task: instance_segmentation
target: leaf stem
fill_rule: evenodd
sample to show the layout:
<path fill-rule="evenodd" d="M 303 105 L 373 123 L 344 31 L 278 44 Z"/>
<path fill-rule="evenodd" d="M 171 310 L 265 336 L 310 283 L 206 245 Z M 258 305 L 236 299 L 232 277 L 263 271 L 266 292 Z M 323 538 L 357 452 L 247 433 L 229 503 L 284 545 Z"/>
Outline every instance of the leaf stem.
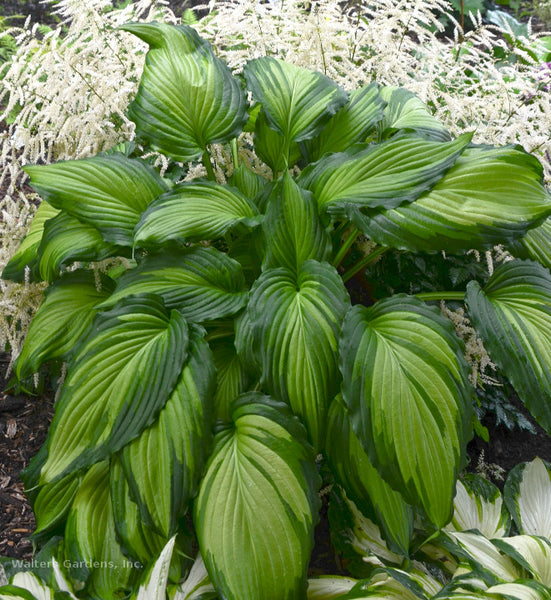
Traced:
<path fill-rule="evenodd" d="M 424 292 L 416 294 L 415 293 L 415 297 L 425 301 L 437 301 L 444 300 L 459 301 L 463 301 L 465 297 L 465 291 L 439 291 L 437 292 Z"/>
<path fill-rule="evenodd" d="M 235 170 L 239 168 L 238 146 L 237 139 L 238 138 L 233 138 L 231 141 L 231 149 L 233 164 L 233 166 Z"/>
<path fill-rule="evenodd" d="M 358 228 L 354 227 L 352 231 L 340 248 L 332 262 L 333 266 L 338 266 L 344 258 L 347 253 L 357 238 L 361 231 Z"/>
<path fill-rule="evenodd" d="M 380 246 L 367 255 L 350 269 L 341 276 L 344 283 L 350 279 L 360 271 L 365 268 L 371 263 L 375 261 L 378 257 L 385 253 L 389 248 L 384 246 Z"/>
<path fill-rule="evenodd" d="M 202 161 L 207 171 L 208 179 L 212 181 L 216 181 L 216 179 L 208 150 L 205 147 L 205 149 L 202 156 Z"/>

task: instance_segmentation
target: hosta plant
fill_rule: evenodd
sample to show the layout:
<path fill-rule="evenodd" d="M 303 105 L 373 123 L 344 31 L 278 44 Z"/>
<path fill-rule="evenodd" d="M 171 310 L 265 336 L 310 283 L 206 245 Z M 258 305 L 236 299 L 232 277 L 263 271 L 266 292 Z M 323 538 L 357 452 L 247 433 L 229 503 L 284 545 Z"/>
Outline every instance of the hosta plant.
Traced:
<path fill-rule="evenodd" d="M 324 76 L 269 57 L 250 60 L 240 74 L 233 74 L 192 27 L 136 22 L 123 27 L 150 45 L 139 89 L 128 111 L 141 146 L 163 158 L 161 171 L 129 144 L 93 157 L 25 168 L 43 201 L 23 243 L 3 272 L 3 278 L 45 280 L 50 284 L 14 369 L 22 385 L 41 367 L 65 364 L 66 374 L 47 441 L 24 475 L 37 520 L 36 541 L 55 557 L 79 598 L 112 598 L 149 588 L 157 560 L 170 561 L 168 578 L 175 583 L 188 568 L 195 538 L 212 585 L 220 598 L 240 600 L 304 599 L 319 507 L 320 472 L 334 480 L 381 531 L 381 540 L 400 561 L 407 562 L 419 522 L 427 538 L 451 521 L 457 476 L 466 461 L 466 444 L 472 433 L 472 389 L 462 341 L 434 300 L 463 301 L 490 353 L 539 423 L 551 432 L 551 275 L 539 263 L 517 259 L 500 266 L 487 281 L 472 280 L 463 291 L 389 295 L 378 300 L 365 288 L 366 303 L 353 305 L 346 285 L 388 250 L 459 253 L 517 241 L 551 215 L 551 200 L 542 183 L 542 165 L 518 147 L 473 146 L 470 132 L 454 139 L 411 92 L 370 83 L 349 93 Z M 351 249 L 360 233 L 370 240 L 362 257 L 352 261 Z"/>

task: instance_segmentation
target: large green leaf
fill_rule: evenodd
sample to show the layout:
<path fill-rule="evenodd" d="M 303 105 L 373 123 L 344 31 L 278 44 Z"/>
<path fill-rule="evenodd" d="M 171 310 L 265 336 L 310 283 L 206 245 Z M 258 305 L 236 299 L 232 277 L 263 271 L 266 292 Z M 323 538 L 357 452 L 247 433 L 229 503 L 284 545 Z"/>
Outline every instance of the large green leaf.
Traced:
<path fill-rule="evenodd" d="M 152 200 L 167 190 L 167 186 L 158 174 L 151 168 L 139 161 L 130 159 L 120 154 L 100 155 L 80 160 L 64 161 L 48 165 L 25 166 L 25 171 L 30 175 L 33 188 L 54 207 L 98 229 L 106 241 L 125 246 L 132 246 L 134 230 L 142 213 Z"/>
<path fill-rule="evenodd" d="M 383 478 L 402 493 L 406 501 L 423 508 L 430 520 L 439 528 L 450 520 L 456 479 L 463 462 L 470 421 L 471 389 L 468 380 L 468 367 L 463 357 L 463 349 L 450 324 L 438 311 L 411 297 L 400 295 L 377 302 L 371 309 L 356 305 L 350 310 L 344 322 L 340 346 L 343 393 L 353 428 L 370 459 Z"/>
<path fill-rule="evenodd" d="M 535 262 L 515 260 L 502 264 L 495 272 L 483 288 L 475 281 L 468 283 L 466 298 L 471 318 L 492 359 L 507 376 L 521 399 L 542 427 L 551 433 L 551 405 L 549 401 L 551 394 L 551 276 L 548 270 Z"/>
<path fill-rule="evenodd" d="M 493 246 L 521 236 L 551 213 L 551 197 L 542 184 L 542 167 L 536 158 L 515 147 L 494 148 L 488 147 L 476 147 L 465 150 L 455 164 L 433 188 L 412 203 L 370 215 L 348 211 L 351 219 L 362 231 L 376 242 L 399 249 L 429 251 L 442 250 L 454 251 Z"/>
<path fill-rule="evenodd" d="M 322 261 L 327 259 L 331 250 L 331 242 L 328 234 L 320 222 L 316 203 L 311 193 L 300 188 L 288 174 L 284 173 L 283 177 L 273 189 L 269 202 L 263 229 L 266 238 L 267 248 L 264 267 L 285 267 L 292 271 L 297 272 L 306 260 L 311 259 Z"/>
<path fill-rule="evenodd" d="M 183 365 L 187 357 L 188 339 L 188 326 L 182 315 L 174 310 L 168 315 L 160 299 L 153 296 L 134 296 L 96 318 L 92 331 L 69 366 L 69 373 L 62 390 L 47 440 L 48 457 L 41 470 L 40 484 L 50 482 L 70 471 L 102 460 L 140 434 L 157 416 L 175 387 Z"/>
<path fill-rule="evenodd" d="M 155 248 L 172 240 L 182 243 L 192 240 L 212 239 L 222 236 L 230 229 L 241 223 L 251 226 L 257 225 L 260 218 L 258 211 L 254 204 L 235 188 L 210 182 L 180 184 L 152 203 L 141 219 L 137 229 L 135 239 L 136 245 Z"/>
<path fill-rule="evenodd" d="M 434 186 L 454 164 L 471 139 L 471 134 L 464 134 L 455 140 L 448 142 L 441 142 L 420 138 L 412 135 L 396 137 L 382 143 L 353 148 L 349 151 L 329 155 L 303 171 L 299 183 L 312 191 L 321 209 L 338 214 L 347 214 L 354 218 L 357 213 L 367 219 L 378 208 L 390 209 L 416 200 L 421 194 Z"/>
<path fill-rule="evenodd" d="M 412 92 L 403 88 L 385 86 L 380 89 L 380 95 L 386 103 L 384 111 L 384 118 L 379 126 L 381 137 L 386 138 L 401 130 L 412 131 L 421 136 L 441 141 L 447 141 L 452 138 L 444 125 L 431 115 L 426 105 Z"/>
<path fill-rule="evenodd" d="M 379 85 L 374 82 L 351 92 L 349 102 L 335 114 L 326 124 L 321 132 L 315 139 L 305 142 L 303 146 L 310 162 L 318 160 L 326 153 L 344 152 L 354 144 L 360 142 L 365 142 L 367 137 L 373 130 L 384 115 L 383 109 L 385 102 L 379 93 Z"/>
<path fill-rule="evenodd" d="M 282 135 L 287 143 L 303 141 L 313 137 L 321 131 L 325 121 L 347 102 L 348 96 L 336 83 L 320 73 L 295 66 L 278 59 L 263 57 L 248 62 L 244 68 L 244 76 L 256 102 L 260 102 L 265 113 L 270 127 Z"/>
<path fill-rule="evenodd" d="M 226 65 L 215 56 L 209 43 L 201 38 L 193 28 L 185 25 L 176 26 L 160 23 L 131 23 L 122 27 L 150 45 L 138 93 L 129 109 L 130 118 L 136 123 L 137 135 L 155 149 L 182 162 L 195 160 L 205 151 L 207 144 L 228 141 L 239 134 L 248 118 L 246 97 L 238 80 L 234 78 Z"/>
<path fill-rule="evenodd" d="M 63 212 L 45 223 L 43 236 L 38 249 L 39 259 L 39 270 L 41 279 L 50 282 L 55 281 L 63 267 L 68 266 L 74 262 L 81 262 L 100 261 L 106 258 L 124 254 L 127 249 L 118 247 L 105 241 L 99 231 L 91 225 L 81 222 L 67 213 Z"/>
<path fill-rule="evenodd" d="M 551 268 L 551 218 L 547 218 L 542 224 L 528 231 L 517 243 L 528 255 L 528 257 L 539 262 L 548 268 Z M 516 250 L 516 246 L 512 251 Z"/>
<path fill-rule="evenodd" d="M 297 274 L 285 268 L 268 269 L 262 274 L 253 286 L 248 311 L 251 319 L 253 336 L 262 370 L 263 382 L 271 395 L 289 403 L 294 412 L 303 418 L 312 442 L 316 448 L 321 448 L 324 441 L 327 407 L 338 388 L 339 380 L 337 361 L 337 350 L 340 325 L 349 303 L 348 295 L 336 270 L 328 264 L 310 260 L 305 262 Z"/>
<path fill-rule="evenodd" d="M 76 345 L 89 329 L 96 312 L 96 306 L 108 297 L 114 286 L 108 278 L 102 277 L 99 281 L 95 280 L 93 273 L 86 271 L 75 271 L 66 274 L 46 290 L 45 297 L 34 317 L 28 332 L 21 352 L 15 363 L 14 372 L 19 379 L 24 379 L 36 372 L 42 364 L 53 359 L 65 359 L 73 352 Z"/>
<path fill-rule="evenodd" d="M 271 168 L 275 177 L 279 173 L 294 166 L 301 157 L 301 153 L 300 148 L 297 142 L 287 143 L 286 138 L 278 131 L 271 128 L 265 112 L 261 110 L 255 122 L 255 128 L 254 147 L 256 155 Z"/>
<path fill-rule="evenodd" d="M 317 494 L 317 480 L 312 449 L 307 445 L 305 432 L 299 421 L 290 414 L 287 406 L 258 393 L 250 393 L 241 397 L 234 407 L 233 415 L 234 427 L 223 429 L 215 439 L 215 446 L 194 507 L 194 520 L 201 550 L 212 582 L 226 600 L 303 600 L 306 589 L 306 572 L 313 543 L 313 530 L 320 503 Z"/>
<path fill-rule="evenodd" d="M 112 306 L 124 298 L 134 294 L 153 293 L 162 297 L 167 307 L 178 309 L 187 319 L 197 322 L 215 319 L 234 314 L 240 310 L 247 302 L 247 293 L 241 266 L 237 262 L 214 248 L 196 246 L 175 251 L 168 255 L 151 255 L 143 259 L 137 267 L 125 273 L 118 281 L 113 295 L 105 302 L 103 306 Z"/>
<path fill-rule="evenodd" d="M 30 276 L 38 277 L 37 267 L 38 259 L 38 250 L 43 234 L 45 223 L 57 215 L 60 211 L 44 200 L 39 206 L 36 213 L 33 218 L 27 234 L 16 252 L 11 258 L 3 270 L 1 277 L 12 281 L 23 282 L 26 276 L 26 269 L 28 266 Z"/>
<path fill-rule="evenodd" d="M 325 450 L 337 481 L 344 487 L 347 495 L 362 511 L 368 517 L 382 528 L 386 540 L 391 550 L 405 556 L 409 556 L 409 546 L 413 531 L 413 511 L 405 502 L 400 493 L 392 489 L 381 477 L 371 462 L 350 425 L 347 411 L 339 394 L 330 405 L 327 418 L 328 422 Z"/>
<path fill-rule="evenodd" d="M 520 533 L 545 537 L 551 540 L 551 465 L 539 458 L 535 458 L 532 462 L 516 465 L 509 473 L 504 488 L 504 495 L 506 504 Z"/>
<path fill-rule="evenodd" d="M 65 533 L 66 559 L 63 564 L 69 568 L 76 579 L 86 580 L 86 597 L 92 600 L 102 600 L 115 597 L 128 591 L 130 581 L 133 575 L 138 575 L 122 552 L 116 538 L 111 501 L 109 495 L 109 465 L 106 460 L 92 466 L 83 479 L 76 495 L 69 515 Z"/>
<path fill-rule="evenodd" d="M 144 522 L 167 539 L 177 532 L 179 519 L 187 512 L 189 502 L 196 494 L 199 480 L 205 464 L 210 446 L 214 412 L 214 391 L 216 383 L 216 375 L 210 350 L 203 338 L 203 331 L 196 325 L 190 328 L 189 358 L 182 372 L 179 382 L 154 424 L 142 432 L 140 436 L 125 446 L 121 453 L 122 464 L 133 496 L 137 502 Z"/>

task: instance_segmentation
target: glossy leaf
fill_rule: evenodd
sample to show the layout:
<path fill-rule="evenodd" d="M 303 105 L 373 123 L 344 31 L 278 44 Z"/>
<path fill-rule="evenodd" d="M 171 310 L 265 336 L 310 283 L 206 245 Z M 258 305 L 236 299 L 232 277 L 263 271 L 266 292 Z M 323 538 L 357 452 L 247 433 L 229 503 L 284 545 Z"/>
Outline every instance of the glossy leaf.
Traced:
<path fill-rule="evenodd" d="M 503 264 L 497 269 L 483 288 L 475 281 L 468 284 L 466 298 L 471 318 L 492 359 L 507 376 L 521 399 L 541 426 L 551 434 L 551 406 L 548 400 L 551 390 L 551 276 L 548 270 L 536 263 L 528 261 L 512 261 Z"/>
<path fill-rule="evenodd" d="M 542 167 L 536 158 L 514 147 L 495 148 L 487 147 L 476 147 L 465 150 L 455 164 L 434 187 L 412 203 L 364 217 L 360 212 L 349 213 L 349 217 L 365 234 L 378 243 L 400 249 L 427 251 L 445 250 L 450 251 L 466 250 L 476 247 L 490 247 L 522 236 L 551 213 L 551 197 L 542 184 Z"/>
<path fill-rule="evenodd" d="M 311 259 L 322 261 L 327 259 L 331 250 L 330 237 L 323 227 L 318 216 L 317 206 L 311 193 L 301 189 L 286 172 L 272 191 L 263 227 L 267 246 L 266 257 L 264 263 L 265 268 L 281 266 L 295 272 L 299 271 L 305 261 Z"/>
<path fill-rule="evenodd" d="M 518 464 L 510 472 L 505 483 L 504 490 L 505 501 L 509 510 L 520 533 L 524 534 L 541 536 L 551 539 L 551 465 L 537 457 L 531 462 Z"/>
<path fill-rule="evenodd" d="M 112 306 L 124 298 L 137 294 L 151 293 L 162 297 L 167 308 L 177 308 L 187 319 L 198 322 L 220 318 L 237 313 L 246 303 L 248 297 L 240 264 L 216 249 L 196 246 L 161 255 L 151 255 L 144 258 L 136 268 L 128 271 L 118 280 L 116 290 L 103 306 Z"/>
<path fill-rule="evenodd" d="M 352 426 L 367 454 L 383 478 L 401 492 L 407 502 L 422 507 L 430 520 L 439 528 L 450 520 L 456 478 L 464 460 L 467 437 L 469 433 L 471 388 L 468 379 L 468 368 L 463 358 L 462 345 L 455 336 L 450 324 L 434 309 L 411 297 L 400 295 L 380 301 L 370 308 L 355 306 L 349 312 L 344 322 L 340 346 L 344 399 L 349 411 Z"/>
<path fill-rule="evenodd" d="M 289 403 L 294 413 L 299 415 L 305 422 L 312 442 L 319 449 L 323 444 L 328 404 L 338 388 L 339 380 L 337 361 L 337 349 L 340 324 L 348 306 L 348 295 L 336 270 L 328 264 L 311 260 L 304 263 L 298 274 L 284 268 L 266 270 L 258 279 L 252 289 L 248 310 L 252 324 L 253 340 L 258 350 L 258 359 L 262 367 L 262 377 L 268 391 L 275 397 Z"/>
<path fill-rule="evenodd" d="M 47 221 L 44 226 L 44 233 L 38 249 L 39 259 L 39 272 L 42 280 L 52 282 L 57 278 L 63 268 L 75 262 L 83 262 L 100 261 L 110 257 L 124 254 L 126 249 L 120 248 L 115 245 L 105 241 L 98 230 L 91 225 L 83 223 L 66 213 L 62 213 Z"/>
<path fill-rule="evenodd" d="M 236 397 L 248 390 L 249 377 L 245 367 L 238 355 L 233 338 L 224 338 L 210 342 L 217 374 L 217 380 L 216 391 L 214 397 L 216 418 L 225 421 L 230 421 L 231 409 L 231 404 Z"/>
<path fill-rule="evenodd" d="M 34 278 L 38 278 L 37 266 L 38 262 L 38 250 L 43 234 L 45 223 L 57 215 L 60 211 L 44 200 L 39 206 L 36 213 L 33 218 L 26 236 L 17 250 L 2 271 L 2 278 L 18 282 L 24 282 L 26 275 L 26 270 L 27 266 L 29 270 L 29 275 L 34 275 Z"/>
<path fill-rule="evenodd" d="M 113 284 L 109 279 L 102 277 L 99 281 L 95 280 L 93 273 L 86 271 L 76 271 L 66 274 L 46 290 L 45 297 L 30 326 L 21 352 L 15 364 L 14 371 L 19 379 L 24 379 L 36 372 L 42 364 L 53 359 L 67 359 L 83 336 L 88 332 L 96 312 L 96 306 L 108 297 L 113 288 Z"/>
<path fill-rule="evenodd" d="M 528 257 L 540 263 L 547 268 L 551 268 L 551 218 L 547 218 L 542 224 L 528 231 L 518 242 L 518 243 L 528 255 Z"/>
<path fill-rule="evenodd" d="M 452 138 L 444 125 L 431 115 L 426 105 L 412 92 L 403 88 L 384 86 L 380 90 L 380 96 L 386 103 L 384 110 L 384 119 L 379 126 L 382 138 L 388 137 L 400 130 L 412 131 L 421 136 L 440 141 L 447 141 Z"/>
<path fill-rule="evenodd" d="M 216 57 L 209 43 L 200 37 L 192 27 L 184 25 L 175 26 L 154 22 L 126 24 L 121 29 L 131 32 L 150 45 L 138 93 L 129 109 L 129 116 L 136 124 L 137 135 L 151 147 L 181 162 L 194 161 L 205 151 L 207 144 L 227 141 L 239 135 L 248 117 L 246 97 L 238 81 L 223 62 Z"/>
<path fill-rule="evenodd" d="M 30 175 L 32 187 L 53 206 L 76 218 L 81 222 L 91 225 L 99 230 L 105 241 L 124 246 L 132 246 L 134 229 L 138 222 L 141 214 L 152 200 L 167 190 L 167 186 L 159 175 L 151 168 L 139 161 L 130 159 L 120 154 L 100 155 L 80 160 L 62 161 L 54 164 L 25 167 L 25 171 Z"/>
<path fill-rule="evenodd" d="M 448 142 L 439 142 L 412 136 L 401 136 L 379 144 L 372 144 L 364 148 L 353 148 L 349 151 L 329 155 L 303 171 L 299 180 L 300 184 L 312 191 L 321 209 L 338 215 L 346 214 L 354 221 L 356 213 L 366 219 L 378 208 L 392 209 L 416 200 L 422 193 L 432 188 L 454 164 L 472 138 L 470 134 L 464 134 L 455 140 Z"/>
<path fill-rule="evenodd" d="M 303 144 L 310 162 L 314 162 L 327 153 L 343 152 L 358 142 L 365 142 L 367 137 L 382 119 L 384 114 L 383 109 L 386 104 L 379 92 L 379 86 L 374 82 L 351 92 L 348 103 L 339 110 L 326 124 L 323 129 L 317 137 Z"/>
<path fill-rule="evenodd" d="M 152 203 L 141 219 L 138 225 L 135 238 L 136 245 L 155 248 L 172 240 L 183 243 L 189 240 L 211 239 L 223 236 L 227 231 L 242 223 L 251 227 L 258 224 L 260 217 L 256 206 L 235 188 L 224 186 L 210 182 L 180 184 Z"/>
<path fill-rule="evenodd" d="M 541 583 L 549 589 L 551 589 L 551 541 L 547 538 L 528 535 L 518 535 L 510 537 L 494 540 L 494 544 L 505 554 L 509 556 L 530 573 L 535 580 Z"/>
<path fill-rule="evenodd" d="M 244 76 L 256 102 L 260 102 L 265 113 L 270 127 L 282 135 L 287 143 L 303 141 L 312 137 L 319 133 L 327 119 L 347 102 L 348 96 L 336 83 L 320 73 L 301 68 L 271 57 L 263 57 L 251 60 L 244 66 Z"/>
<path fill-rule="evenodd" d="M 291 415 L 286 406 L 258 393 L 243 395 L 234 406 L 233 419 L 235 425 L 220 432 L 215 439 L 215 446 L 194 507 L 194 519 L 201 551 L 212 581 L 226 600 L 298 600 L 304 598 L 306 590 L 306 572 L 313 543 L 313 531 L 319 504 L 313 452 L 307 445 L 305 432 L 299 421 Z"/>
<path fill-rule="evenodd" d="M 112 508 L 109 495 L 109 468 L 107 460 L 92 466 L 82 481 L 71 508 L 65 532 L 65 547 L 69 557 L 68 564 L 74 577 L 86 581 L 87 596 L 92 600 L 101 600 L 114 597 L 128 589 L 131 578 L 136 575 L 122 551 L 116 539 Z"/>
<path fill-rule="evenodd" d="M 153 425 L 144 430 L 139 436 L 124 447 L 121 453 L 122 464 L 129 483 L 132 495 L 138 504 L 144 522 L 167 539 L 178 532 L 178 521 L 186 513 L 190 501 L 197 493 L 198 483 L 208 456 L 210 446 L 214 412 L 213 400 L 216 378 L 213 359 L 200 327 L 193 326 L 190 330 L 189 357 L 176 387 Z"/>
<path fill-rule="evenodd" d="M 256 155 L 271 168 L 274 175 L 291 168 L 298 162 L 301 157 L 301 153 L 299 145 L 295 142 L 287 143 L 283 134 L 271 128 L 265 112 L 261 110 L 256 120 L 255 127 L 254 147 Z"/>
<path fill-rule="evenodd" d="M 93 330 L 68 368 L 68 375 L 62 390 L 47 440 L 48 457 L 41 470 L 40 484 L 50 482 L 72 470 L 85 466 L 106 458 L 137 436 L 155 419 L 173 390 L 187 356 L 188 342 L 188 328 L 185 319 L 176 310 L 167 315 L 161 300 L 151 296 L 131 298 L 97 318 Z"/>
<path fill-rule="evenodd" d="M 406 504 L 400 493 L 392 489 L 381 477 L 370 461 L 358 438 L 350 425 L 348 412 L 339 394 L 330 405 L 327 419 L 328 423 L 325 450 L 335 478 L 345 490 L 348 497 L 373 521 L 382 528 L 383 535 L 392 551 L 407 556 L 413 531 L 413 512 L 410 506 Z"/>
<path fill-rule="evenodd" d="M 175 542 L 175 535 L 166 544 L 155 563 L 142 582 L 138 590 L 136 600 L 166 600 L 166 594 L 170 565 Z"/>

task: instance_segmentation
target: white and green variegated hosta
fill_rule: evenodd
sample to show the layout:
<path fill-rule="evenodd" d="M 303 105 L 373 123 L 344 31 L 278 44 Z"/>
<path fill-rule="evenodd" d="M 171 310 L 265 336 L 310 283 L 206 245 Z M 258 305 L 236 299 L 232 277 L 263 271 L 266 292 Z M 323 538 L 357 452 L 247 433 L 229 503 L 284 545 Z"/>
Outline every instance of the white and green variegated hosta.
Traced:
<path fill-rule="evenodd" d="M 4 278 L 45 280 L 50 284 L 14 369 L 22 383 L 45 365 L 65 362 L 67 372 L 46 443 L 24 475 L 37 518 L 37 543 L 64 538 L 53 552 L 86 565 L 69 569 L 82 597 L 105 598 L 120 594 L 148 595 L 154 580 L 171 590 L 183 574 L 196 536 L 212 588 L 202 590 L 229 600 L 302 600 L 307 592 L 307 570 L 318 514 L 316 454 L 325 458 L 344 499 L 362 512 L 370 530 L 361 543 L 393 562 L 367 584 L 332 583 L 354 597 L 424 597 L 435 592 L 427 577 L 401 569 L 419 544 L 451 521 L 454 496 L 484 498 L 466 511 L 456 511 L 452 527 L 469 525 L 487 534 L 507 526 L 490 491 L 456 484 L 471 433 L 471 389 L 463 344 L 437 308 L 409 294 L 392 296 L 354 307 L 344 282 L 386 250 L 427 251 L 485 249 L 497 243 L 530 249 L 551 209 L 538 161 L 518 147 L 473 146 L 469 131 L 454 139 L 413 93 L 372 83 L 348 93 L 324 75 L 272 58 L 255 58 L 236 76 L 192 27 L 134 22 L 123 27 L 150 45 L 138 92 L 128 110 L 144 152 L 159 151 L 177 168 L 161 173 L 138 155 L 113 151 L 88 158 L 25 168 L 43 201 L 23 243 L 3 272 Z M 466 302 L 484 343 L 537 420 L 551 432 L 551 277 L 544 265 L 516 259 L 498 268 L 489 279 L 466 285 Z M 534 540 L 519 546 L 506 541 L 492 552 L 509 557 L 511 574 L 533 552 Z M 513 490 L 514 520 L 528 537 L 536 534 Z M 355 265 L 350 249 L 360 232 L 370 240 L 371 252 Z M 472 547 L 474 534 L 457 533 L 455 544 Z M 322 598 L 318 581 L 307 593 Z M 187 177 L 173 180 L 167 174 L 187 172 Z M 100 565 L 107 561 L 119 567 L 108 571 Z M 424 523 L 421 540 L 413 524 Z M 424 300 L 450 297 L 443 291 Z"/>

